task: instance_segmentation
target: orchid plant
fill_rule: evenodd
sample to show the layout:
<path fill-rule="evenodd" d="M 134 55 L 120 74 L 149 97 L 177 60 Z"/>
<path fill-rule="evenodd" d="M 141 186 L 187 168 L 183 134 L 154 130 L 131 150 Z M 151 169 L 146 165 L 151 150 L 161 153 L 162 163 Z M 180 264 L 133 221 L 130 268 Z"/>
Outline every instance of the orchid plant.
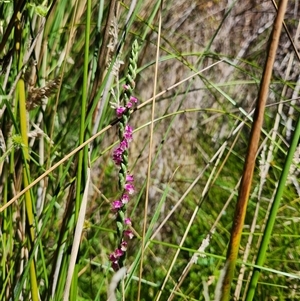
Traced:
<path fill-rule="evenodd" d="M 134 237 L 133 233 L 128 227 L 131 226 L 131 222 L 130 218 L 126 216 L 126 208 L 131 196 L 135 191 L 133 175 L 128 173 L 128 165 L 129 147 L 133 137 L 133 129 L 129 124 L 129 120 L 131 112 L 131 108 L 138 102 L 137 98 L 132 95 L 135 85 L 135 81 L 137 66 L 138 51 L 139 47 L 136 40 L 133 44 L 128 70 L 121 94 L 111 105 L 114 109 L 119 120 L 118 124 L 119 136 L 119 145 L 114 149 L 112 157 L 114 162 L 119 169 L 119 183 L 120 197 L 112 202 L 112 211 L 115 213 L 116 217 L 118 240 L 118 247 L 110 254 L 109 258 L 112 264 L 113 269 L 116 271 L 123 267 L 126 255 L 128 241 Z"/>

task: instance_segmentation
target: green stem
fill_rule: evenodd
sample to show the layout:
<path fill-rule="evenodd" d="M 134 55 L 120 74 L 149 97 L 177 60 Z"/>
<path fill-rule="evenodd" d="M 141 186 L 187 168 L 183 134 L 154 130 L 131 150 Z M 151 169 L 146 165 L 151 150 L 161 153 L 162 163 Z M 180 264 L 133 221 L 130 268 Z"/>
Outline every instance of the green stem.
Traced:
<path fill-rule="evenodd" d="M 85 42 L 84 64 L 83 71 L 82 97 L 81 108 L 80 132 L 79 139 L 79 145 L 84 144 L 85 134 L 85 128 L 86 114 L 88 91 L 88 77 L 89 55 L 90 32 L 91 12 L 91 0 L 87 1 L 86 19 Z M 85 175 L 87 168 L 87 160 L 86 160 L 88 148 L 84 147 L 82 151 L 79 152 L 78 162 L 77 179 L 76 199 L 75 206 L 75 223 L 77 221 L 81 203 L 81 192 L 82 182 L 83 172 Z M 76 300 L 78 270 L 78 266 L 75 265 L 72 279 L 70 300 Z"/>
<path fill-rule="evenodd" d="M 86 21 L 85 42 L 84 64 L 83 73 L 82 95 L 81 110 L 80 130 L 79 139 L 79 145 L 84 142 L 85 134 L 86 109 L 87 105 L 87 98 L 88 76 L 89 54 L 89 44 L 91 13 L 91 0 L 88 0 L 87 3 Z M 81 200 L 81 186 L 83 169 L 86 171 L 86 166 L 83 167 L 84 158 L 84 154 L 87 150 L 86 146 L 82 151 L 79 152 L 77 178 L 76 202 L 75 207 L 75 222 L 78 216 Z"/>
<path fill-rule="evenodd" d="M 24 147 L 22 148 L 23 158 L 23 184 L 25 189 L 30 183 L 29 164 L 30 155 L 29 157 L 28 140 L 27 115 L 26 106 L 25 85 L 24 80 L 20 78 L 17 84 L 17 96 L 19 103 L 20 124 L 20 128 L 22 140 Z M 33 201 L 31 197 L 30 190 L 25 192 L 25 201 L 27 220 L 29 231 L 28 247 L 30 253 L 34 245 L 35 236 L 34 225 L 33 205 Z M 22 66 L 23 58 L 21 50 L 21 46 L 22 30 L 20 21 L 21 19 L 21 15 L 19 12 L 17 15 L 18 20 L 16 24 L 16 38 L 15 47 L 18 54 L 18 70 L 20 70 Z M 31 283 L 30 287 L 33 301 L 38 301 L 38 289 L 35 263 L 33 259 L 30 263 L 30 277 Z"/>
<path fill-rule="evenodd" d="M 19 99 L 20 126 L 22 141 L 24 145 L 23 149 L 23 184 L 25 189 L 29 184 L 29 160 L 28 139 L 27 120 L 26 115 L 27 117 L 25 98 L 25 87 L 24 80 L 20 79 L 17 86 Z M 25 200 L 27 220 L 29 228 L 29 250 L 31 250 L 34 244 L 35 235 L 34 228 L 34 220 L 33 209 L 32 205 L 33 201 L 31 198 L 30 190 L 25 192 Z M 35 264 L 33 260 L 30 263 L 31 292 L 33 301 L 38 301 L 38 289 L 36 275 Z"/>

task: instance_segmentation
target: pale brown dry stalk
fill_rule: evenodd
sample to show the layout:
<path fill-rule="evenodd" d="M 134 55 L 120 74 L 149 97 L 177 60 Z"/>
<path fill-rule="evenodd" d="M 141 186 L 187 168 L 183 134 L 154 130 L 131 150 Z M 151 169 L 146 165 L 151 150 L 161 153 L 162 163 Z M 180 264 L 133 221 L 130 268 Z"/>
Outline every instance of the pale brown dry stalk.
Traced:
<path fill-rule="evenodd" d="M 252 241 L 257 224 L 258 216 L 262 195 L 262 191 L 267 178 L 273 157 L 275 145 L 273 142 L 276 141 L 276 137 L 278 134 L 278 130 L 280 123 L 280 117 L 282 113 L 283 107 L 283 103 L 279 103 L 273 127 L 270 134 L 269 147 L 267 144 L 268 139 L 261 144 L 267 148 L 268 146 L 268 151 L 266 160 L 260 164 L 260 181 L 258 193 L 258 201 L 256 205 L 255 212 L 251 225 L 250 229 L 250 233 L 245 249 L 243 257 L 243 262 L 247 262 L 248 257 L 251 249 Z M 237 301 L 239 299 L 241 290 L 243 285 L 244 274 L 246 270 L 245 265 L 242 265 L 238 279 L 236 289 L 234 294 Z M 275 195 L 276 190 L 274 190 L 272 198 L 270 200 L 268 207 L 266 211 L 265 217 L 260 228 L 262 233 L 264 231 L 267 221 L 272 205 Z M 290 56 L 288 65 L 286 71 L 284 82 L 288 81 L 289 76 L 292 69 L 293 56 Z M 258 249 L 261 243 L 263 237 L 260 236 L 254 248 Z M 279 99 L 284 99 L 285 94 L 287 89 L 287 85 L 285 85 L 281 94 L 281 98 Z M 249 273 L 247 284 L 244 290 L 246 294 L 248 286 L 252 273 Z M 253 258 L 252 263 L 255 264 L 255 258 Z"/>
<path fill-rule="evenodd" d="M 268 96 L 273 67 L 278 46 L 282 25 L 287 4 L 287 0 L 281 0 L 277 16 L 275 20 L 268 51 L 268 54 L 261 82 L 256 109 L 255 111 L 248 149 L 245 161 L 244 169 L 236 207 L 228 250 L 226 263 L 224 273 L 224 277 L 222 281 L 222 286 L 218 300 L 225 301 L 229 300 L 230 290 L 233 277 L 242 233 L 251 186 L 255 164 L 256 157 L 260 139 L 260 134 L 263 122 L 265 106 Z"/>
<path fill-rule="evenodd" d="M 107 47 L 109 43 L 110 35 L 110 31 L 111 25 L 115 19 L 117 19 L 118 8 L 118 4 L 116 0 L 115 0 L 110 1 L 110 2 L 108 14 L 106 21 L 103 38 L 102 41 L 102 45 L 99 53 L 97 65 L 97 69 L 95 74 L 95 78 L 93 84 L 90 97 L 90 101 L 92 102 L 97 93 L 97 90 L 100 85 L 100 84 L 104 77 L 104 72 L 106 68 L 106 62 L 108 58 L 107 54 L 109 51 Z"/>

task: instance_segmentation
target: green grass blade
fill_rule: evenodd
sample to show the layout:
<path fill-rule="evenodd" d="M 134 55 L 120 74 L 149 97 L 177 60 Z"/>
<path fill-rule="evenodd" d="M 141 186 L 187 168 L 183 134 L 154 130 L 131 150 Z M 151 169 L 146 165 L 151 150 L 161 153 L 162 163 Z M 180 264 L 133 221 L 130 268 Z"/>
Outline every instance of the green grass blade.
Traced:
<path fill-rule="evenodd" d="M 266 226 L 256 262 L 256 266 L 263 266 L 265 261 L 268 247 L 272 234 L 273 229 L 276 219 L 281 200 L 285 187 L 286 182 L 293 159 L 294 154 L 296 150 L 299 141 L 300 135 L 300 118 L 298 118 L 293 138 L 287 154 L 286 159 L 281 175 L 278 185 L 274 201 L 272 205 L 269 217 Z M 249 287 L 247 294 L 246 301 L 252 301 L 255 293 L 255 288 L 256 288 L 260 273 L 260 268 L 254 268 Z"/>

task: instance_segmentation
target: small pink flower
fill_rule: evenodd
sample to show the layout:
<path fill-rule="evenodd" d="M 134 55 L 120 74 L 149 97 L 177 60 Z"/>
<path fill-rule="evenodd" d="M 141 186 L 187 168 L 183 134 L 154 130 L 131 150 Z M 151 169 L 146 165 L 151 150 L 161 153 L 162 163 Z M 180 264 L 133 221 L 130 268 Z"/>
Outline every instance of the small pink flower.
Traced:
<path fill-rule="evenodd" d="M 130 125 L 126 125 L 125 127 L 125 131 L 132 134 L 133 130 L 131 126 Z"/>
<path fill-rule="evenodd" d="M 128 251 L 127 250 L 127 244 L 129 244 L 125 241 L 122 241 L 120 249 L 124 252 Z"/>
<path fill-rule="evenodd" d="M 125 132 L 124 134 L 124 138 L 126 138 L 123 140 L 127 141 L 127 143 L 132 141 L 132 134 L 130 133 Z"/>
<path fill-rule="evenodd" d="M 126 125 L 124 133 L 124 137 L 125 139 L 123 140 L 127 140 L 129 142 L 133 141 L 132 140 L 132 136 L 133 130 L 131 126 L 127 125 Z"/>
<path fill-rule="evenodd" d="M 124 84 L 126 85 L 123 86 L 124 90 L 128 90 L 129 89 L 129 85 Z"/>
<path fill-rule="evenodd" d="M 130 102 L 133 103 L 137 103 L 138 101 L 136 97 L 132 96 L 130 96 Z"/>
<path fill-rule="evenodd" d="M 120 257 L 125 253 L 120 249 L 116 249 L 115 252 L 114 251 L 116 257 Z"/>
<path fill-rule="evenodd" d="M 126 236 L 130 239 L 132 239 L 134 236 L 133 232 L 130 230 L 125 230 L 124 232 L 124 236 Z"/>
<path fill-rule="evenodd" d="M 131 218 L 125 218 L 124 221 L 125 224 L 128 225 L 132 225 L 132 223 L 130 219 Z"/>
<path fill-rule="evenodd" d="M 121 117 L 126 109 L 125 107 L 119 107 L 116 109 L 116 113 L 118 117 Z"/>
<path fill-rule="evenodd" d="M 126 106 L 126 107 L 130 109 L 130 107 L 131 109 L 133 105 L 131 101 L 129 101 Z"/>
<path fill-rule="evenodd" d="M 123 194 L 121 198 L 121 201 L 123 204 L 127 204 L 129 201 L 129 196 L 127 194 Z"/>
<path fill-rule="evenodd" d="M 123 151 L 127 149 L 128 149 L 129 146 L 128 141 L 128 140 L 125 139 L 121 141 L 119 148 Z"/>
<path fill-rule="evenodd" d="M 126 183 L 124 187 L 124 188 L 130 195 L 134 193 L 135 189 L 134 191 L 134 185 L 130 183 Z"/>
<path fill-rule="evenodd" d="M 113 161 L 114 161 L 116 165 L 120 165 L 122 161 L 123 160 L 122 155 L 124 151 L 120 146 L 116 148 L 113 152 Z"/>
<path fill-rule="evenodd" d="M 117 200 L 112 202 L 112 206 L 114 210 L 122 208 L 124 204 L 121 202 L 123 201 Z"/>
<path fill-rule="evenodd" d="M 134 180 L 134 179 L 133 175 L 127 174 L 126 177 L 126 182 L 133 182 Z"/>
<path fill-rule="evenodd" d="M 114 255 L 116 254 L 112 253 L 109 255 L 109 260 L 112 262 L 114 262 L 118 260 L 118 258 Z"/>
<path fill-rule="evenodd" d="M 118 261 L 114 261 L 116 262 L 112 262 L 112 267 L 115 272 L 119 270 L 119 266 Z"/>
<path fill-rule="evenodd" d="M 109 259 L 112 263 L 112 267 L 114 271 L 118 271 L 119 269 L 118 259 L 112 260 L 115 258 L 111 257 L 113 255 L 111 254 Z"/>

